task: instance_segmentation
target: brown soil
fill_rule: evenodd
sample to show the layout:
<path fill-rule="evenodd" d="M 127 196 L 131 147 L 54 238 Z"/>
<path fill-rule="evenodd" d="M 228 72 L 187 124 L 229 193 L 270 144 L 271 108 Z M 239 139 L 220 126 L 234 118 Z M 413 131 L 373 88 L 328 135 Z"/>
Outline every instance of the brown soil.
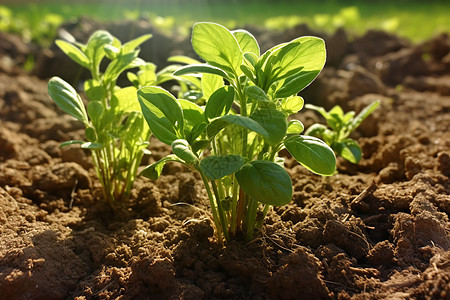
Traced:
<path fill-rule="evenodd" d="M 325 36 L 328 48 L 328 63 L 318 80 L 303 93 L 306 101 L 330 108 L 334 104 L 358 111 L 373 100 L 381 100 L 381 107 L 353 134 L 364 150 L 364 158 L 358 166 L 339 160 L 338 174 L 324 178 L 311 174 L 290 158 L 285 163 L 295 185 L 292 204 L 272 209 L 257 239 L 248 244 L 233 242 L 223 249 L 214 238 L 207 199 L 199 178 L 178 165 L 169 165 L 156 183 L 139 177 L 129 201 L 109 208 L 103 201 L 88 153 L 76 147 L 59 148 L 59 142 L 82 137 L 83 127 L 59 110 L 47 95 L 46 80 L 29 75 L 18 68 L 30 48 L 15 37 L 2 33 L 0 61 L 0 299 L 327 299 L 450 299 L 450 37 L 441 35 L 417 45 L 382 32 L 370 32 L 351 41 L 342 30 L 331 36 Z M 308 28 L 300 26 L 282 34 L 253 30 L 265 48 L 310 32 Z M 47 74 L 43 70 L 56 69 L 51 58 L 59 56 L 50 50 L 41 50 L 35 74 Z M 170 151 L 158 141 L 151 141 L 153 156 L 144 158 L 143 166 Z M 307 125 L 321 120 L 313 112 L 304 111 L 297 116 Z M 176 51 L 190 53 L 188 40 L 178 42 Z"/>

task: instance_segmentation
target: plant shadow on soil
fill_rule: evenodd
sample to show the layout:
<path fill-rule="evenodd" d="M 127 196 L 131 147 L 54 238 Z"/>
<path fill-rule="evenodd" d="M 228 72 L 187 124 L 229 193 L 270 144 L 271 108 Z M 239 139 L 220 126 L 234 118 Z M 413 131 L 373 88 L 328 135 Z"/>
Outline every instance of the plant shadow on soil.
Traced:
<path fill-rule="evenodd" d="M 373 31 L 359 37 L 350 37 L 342 29 L 331 35 L 312 31 L 303 25 L 280 33 L 248 28 L 265 48 L 304 35 L 319 35 L 325 39 L 328 49 L 328 64 L 317 80 L 302 95 L 306 101 L 329 109 L 338 103 L 346 110 L 358 111 L 378 98 L 382 105 L 352 135 L 362 146 L 364 157 L 358 166 L 338 160 L 338 173 L 326 179 L 310 173 L 287 156 L 286 167 L 292 178 L 294 190 L 293 200 L 289 205 L 273 208 L 256 239 L 248 244 L 233 241 L 224 249 L 214 239 L 208 204 L 200 178 L 179 165 L 169 164 L 157 182 L 138 177 L 129 202 L 109 207 L 101 201 L 101 193 L 88 153 L 76 147 L 59 148 L 59 142 L 82 137 L 84 128 L 58 110 L 46 93 L 46 78 L 57 74 L 72 82 L 77 80 L 71 72 L 71 62 L 53 48 L 36 50 L 12 35 L 1 33 L 0 58 L 0 299 L 349 299 L 445 299 L 450 297 L 450 222 L 450 53 L 450 38 L 445 33 L 417 45 L 383 32 Z M 123 41 L 131 37 L 122 35 L 133 25 L 136 36 L 153 31 L 154 37 L 142 50 L 143 58 L 163 67 L 168 54 L 193 55 L 188 40 L 166 37 L 148 24 L 126 22 L 103 24 L 81 19 L 90 26 L 65 25 L 78 40 L 86 39 L 95 28 L 106 28 Z M 170 150 L 162 143 L 151 140 L 152 157 L 145 157 L 143 164 L 159 159 Z M 18 69 L 32 51 L 36 51 L 37 63 L 32 76 Z M 307 126 L 322 120 L 312 111 L 302 110 L 297 117 Z"/>

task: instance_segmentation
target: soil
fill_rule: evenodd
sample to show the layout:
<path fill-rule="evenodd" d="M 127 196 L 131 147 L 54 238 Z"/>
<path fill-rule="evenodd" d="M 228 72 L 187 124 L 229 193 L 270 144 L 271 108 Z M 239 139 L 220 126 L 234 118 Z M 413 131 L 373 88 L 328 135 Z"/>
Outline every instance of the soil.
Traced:
<path fill-rule="evenodd" d="M 314 32 L 303 25 L 281 33 L 250 28 L 264 48 L 302 35 L 313 34 L 325 37 L 328 49 L 328 64 L 318 79 L 302 93 L 306 101 L 329 109 L 335 104 L 357 111 L 378 98 L 382 105 L 353 133 L 365 152 L 362 160 L 357 166 L 338 159 L 338 173 L 327 179 L 310 173 L 287 156 L 286 166 L 295 187 L 292 204 L 272 209 L 256 238 L 247 244 L 237 241 L 221 248 L 214 237 L 206 194 L 198 176 L 175 164 L 170 164 L 158 181 L 138 178 L 129 201 L 110 206 L 103 201 L 89 153 L 75 146 L 59 148 L 60 142 L 83 137 L 83 126 L 59 110 L 47 95 L 46 86 L 49 76 L 63 74 L 73 81 L 81 77 L 55 48 L 43 49 L 25 44 L 15 36 L 0 32 L 0 272 L 0 299 L 450 299 L 450 37 L 444 33 L 417 45 L 387 33 L 374 30 L 360 37 L 354 37 L 341 30 L 332 35 Z M 188 39 L 173 39 L 161 33 L 149 42 L 158 53 L 149 53 L 150 60 L 164 66 L 164 60 L 151 58 L 178 53 L 192 54 Z M 102 24 L 84 20 L 84 26 L 65 25 L 80 40 Z M 170 149 L 153 138 L 150 146 L 153 156 L 143 158 L 143 166 L 168 153 Z M 308 126 L 322 120 L 312 111 L 304 110 L 296 116 Z M 31 75 L 20 68 L 30 53 L 36 54 L 36 67 Z M 108 28 L 128 28 L 129 23 L 103 25 Z M 156 32 L 150 24 L 134 26 Z"/>

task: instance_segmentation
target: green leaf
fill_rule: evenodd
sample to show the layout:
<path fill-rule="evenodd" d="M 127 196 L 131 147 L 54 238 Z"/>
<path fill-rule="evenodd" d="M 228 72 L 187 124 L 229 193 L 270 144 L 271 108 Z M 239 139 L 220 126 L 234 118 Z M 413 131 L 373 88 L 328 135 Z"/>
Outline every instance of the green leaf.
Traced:
<path fill-rule="evenodd" d="M 292 120 L 288 122 L 287 134 L 298 134 L 302 133 L 304 129 L 304 125 L 298 120 Z"/>
<path fill-rule="evenodd" d="M 249 86 L 245 88 L 245 92 L 247 96 L 249 99 L 264 102 L 270 102 L 270 100 L 266 93 L 260 88 L 258 86 L 252 85 L 254 86 Z"/>
<path fill-rule="evenodd" d="M 176 156 L 172 154 L 169 155 L 154 163 L 146 167 L 140 174 L 140 176 L 143 176 L 149 178 L 153 180 L 157 180 L 161 174 L 164 166 L 166 163 L 171 161 L 176 162 L 184 163 L 181 159 Z"/>
<path fill-rule="evenodd" d="M 65 41 L 61 40 L 56 40 L 56 44 L 67 56 L 80 65 L 84 67 L 89 69 L 89 58 L 77 47 Z"/>
<path fill-rule="evenodd" d="M 120 51 L 120 49 L 112 45 L 107 44 L 107 45 L 104 46 L 104 50 L 107 58 L 111 60 L 113 60 L 119 55 Z"/>
<path fill-rule="evenodd" d="M 306 36 L 295 39 L 272 52 L 271 58 L 273 58 L 271 70 L 275 75 L 274 80 L 278 80 L 287 76 L 293 76 L 292 72 L 297 73 L 299 69 L 304 72 L 316 71 L 320 72 L 325 64 L 326 56 L 325 42 L 320 38 L 310 36 Z"/>
<path fill-rule="evenodd" d="M 325 125 L 321 124 L 313 124 L 306 130 L 305 135 L 312 136 L 319 138 L 323 138 L 324 131 L 328 129 L 327 128 Z"/>
<path fill-rule="evenodd" d="M 328 125 L 335 133 L 336 134 L 340 134 L 342 129 L 343 128 L 345 124 L 343 122 L 343 112 L 341 108 L 337 105 L 332 108 L 328 113 L 324 108 L 308 104 L 307 103 L 306 108 L 314 110 L 320 113 L 325 119 Z"/>
<path fill-rule="evenodd" d="M 356 141 L 352 139 L 345 139 L 341 142 L 333 143 L 331 146 L 334 151 L 336 151 L 336 153 L 352 163 L 357 164 L 361 160 L 362 152 L 361 148 L 360 147 Z"/>
<path fill-rule="evenodd" d="M 176 70 L 173 74 L 173 75 L 178 76 L 189 74 L 202 73 L 206 73 L 220 76 L 226 78 L 228 78 L 228 74 L 221 69 L 217 67 L 212 66 L 205 64 L 199 64 L 195 65 L 188 65 L 180 68 Z"/>
<path fill-rule="evenodd" d="M 296 113 L 302 109 L 304 104 L 304 100 L 302 97 L 298 96 L 293 96 L 295 97 L 289 97 L 282 100 L 281 107 L 283 111 L 290 115 Z"/>
<path fill-rule="evenodd" d="M 260 55 L 260 49 L 258 44 L 255 38 L 252 34 L 245 30 L 234 30 L 236 31 L 232 31 L 232 33 L 235 37 L 241 49 L 242 53 L 252 53 L 256 55 L 258 58 Z"/>
<path fill-rule="evenodd" d="M 228 155 L 226 156 L 210 156 L 205 158 L 201 161 L 199 166 L 202 171 L 209 179 L 214 180 L 220 179 L 237 171 L 245 164 L 244 158 L 238 155 Z"/>
<path fill-rule="evenodd" d="M 206 122 L 202 122 L 196 124 L 184 132 L 186 132 L 186 140 L 188 140 L 188 141 L 193 148 L 193 151 L 196 152 L 199 148 L 194 147 L 195 142 L 196 144 L 196 139 L 200 136 L 207 132 L 206 131 L 207 124 Z"/>
<path fill-rule="evenodd" d="M 119 89 L 115 89 L 112 96 L 112 102 L 117 104 L 113 108 L 116 113 L 120 112 L 124 112 L 141 111 L 141 106 L 140 108 L 139 102 L 137 98 L 137 90 L 134 86 L 130 86 L 125 88 Z"/>
<path fill-rule="evenodd" d="M 107 128 L 108 128 L 108 130 L 114 129 L 114 126 L 118 126 L 114 123 L 121 117 L 121 114 L 118 114 L 114 112 L 114 111 L 110 109 L 106 109 L 103 114 L 101 120 L 100 124 L 97 125 L 99 128 L 96 129 L 100 131 L 100 133 Z"/>
<path fill-rule="evenodd" d="M 261 203 L 277 206 L 288 204 L 292 198 L 292 182 L 290 176 L 284 168 L 273 162 L 260 160 L 245 164 L 240 170 L 236 172 L 236 177 L 241 187 L 247 195 Z"/>
<path fill-rule="evenodd" d="M 60 148 L 71 145 L 76 144 L 83 144 L 87 142 L 80 140 L 69 140 L 71 141 L 67 141 L 60 143 Z"/>
<path fill-rule="evenodd" d="M 99 68 L 100 63 L 105 54 L 104 46 L 108 44 L 113 44 L 114 38 L 109 32 L 102 30 L 98 30 L 91 35 L 86 46 L 85 54 L 89 59 L 91 63 L 91 68 Z"/>
<path fill-rule="evenodd" d="M 342 109 L 339 105 L 335 105 L 328 113 L 328 114 L 333 115 L 335 115 L 335 118 L 339 120 L 343 120 L 344 113 Z"/>
<path fill-rule="evenodd" d="M 193 142 L 192 147 L 193 151 L 198 152 L 199 150 L 203 150 L 207 148 L 210 144 L 210 141 L 208 140 L 203 139 L 201 140 L 197 140 Z"/>
<path fill-rule="evenodd" d="M 180 55 L 176 55 L 168 58 L 168 62 L 174 62 L 189 65 L 196 64 L 200 64 L 200 62 L 198 60 L 191 58 L 187 56 Z"/>
<path fill-rule="evenodd" d="M 192 126 L 202 123 L 205 119 L 204 118 L 204 112 L 202 108 L 196 104 L 190 101 L 182 99 L 178 99 L 183 111 L 183 115 L 185 120 L 185 125 L 187 124 L 186 123 Z"/>
<path fill-rule="evenodd" d="M 286 79 L 280 88 L 277 90 L 276 95 L 277 98 L 282 98 L 290 96 L 295 95 L 305 88 L 317 77 L 321 70 L 314 70 L 312 71 L 302 71 Z"/>
<path fill-rule="evenodd" d="M 232 124 L 236 125 L 261 134 L 264 138 L 269 138 L 269 134 L 259 123 L 252 119 L 248 117 L 244 117 L 239 115 L 226 115 L 215 119 L 210 123 L 208 124 L 207 129 L 207 133 L 208 137 L 212 138 L 213 137 L 224 128 Z"/>
<path fill-rule="evenodd" d="M 123 45 L 121 51 L 122 49 L 122 54 L 125 54 L 131 51 L 132 51 L 146 41 L 152 37 L 152 35 L 150 34 L 146 34 L 130 41 L 124 44 Z"/>
<path fill-rule="evenodd" d="M 220 76 L 215 75 L 207 73 L 206 73 L 202 75 L 201 84 L 201 88 L 204 96 L 208 99 L 215 91 L 224 86 L 224 81 L 222 77 Z"/>
<path fill-rule="evenodd" d="M 146 62 L 142 59 L 138 57 L 136 57 L 127 68 L 135 68 L 142 67 L 148 64 L 147 62 Z M 135 52 L 138 53 L 138 51 Z"/>
<path fill-rule="evenodd" d="M 142 112 L 153 134 L 162 142 L 171 145 L 173 141 L 179 138 L 183 138 L 184 119 L 181 106 L 177 99 L 165 90 L 159 87 L 144 87 L 138 90 L 138 99 L 141 106 Z"/>
<path fill-rule="evenodd" d="M 355 116 L 355 112 L 353 111 L 349 111 L 343 115 L 342 120 L 344 124 L 348 124 L 353 118 Z"/>
<path fill-rule="evenodd" d="M 138 52 L 131 52 L 124 55 L 118 55 L 108 66 L 104 74 L 104 81 L 107 82 L 115 81 L 122 72 L 127 69 L 130 68 L 135 67 L 131 64 L 134 62 L 135 58 L 137 58 Z"/>
<path fill-rule="evenodd" d="M 259 57 L 259 53 L 257 56 L 255 53 L 247 52 L 245 54 L 244 52 L 244 57 L 254 68 L 258 62 Z"/>
<path fill-rule="evenodd" d="M 48 87 L 48 92 L 51 97 L 54 101 L 63 111 L 67 113 L 86 124 L 88 124 L 88 119 L 85 107 L 80 97 L 73 87 L 62 79 L 58 77 L 54 77 L 49 80 Z"/>
<path fill-rule="evenodd" d="M 278 111 L 274 109 L 259 109 L 254 112 L 250 117 L 263 127 L 268 134 L 265 138 L 266 142 L 273 146 L 279 144 L 283 140 L 286 135 L 287 128 L 288 124 L 287 125 L 286 115 L 282 112 Z"/>
<path fill-rule="evenodd" d="M 236 39 L 230 31 L 221 25 L 213 23 L 202 22 L 194 24 L 192 35 L 192 46 L 195 52 L 202 58 L 211 65 L 222 69 L 230 74 L 240 74 L 240 66 L 242 62 L 243 55 Z"/>
<path fill-rule="evenodd" d="M 137 75 L 131 72 L 127 72 L 127 77 L 130 82 L 137 88 L 139 87 L 139 79 Z"/>
<path fill-rule="evenodd" d="M 85 93 L 89 100 L 95 100 L 99 101 L 105 99 L 106 95 L 106 89 L 99 82 L 94 79 L 89 79 L 85 81 L 84 86 Z"/>
<path fill-rule="evenodd" d="M 139 111 L 133 111 L 128 114 L 125 126 L 121 126 L 123 131 L 120 132 L 120 137 L 128 143 L 130 148 L 131 149 L 135 148 L 140 142 L 146 143 L 148 139 L 150 134 L 148 126 L 144 120 L 143 114 Z"/>
<path fill-rule="evenodd" d="M 243 64 L 242 66 L 241 64 L 241 69 L 244 74 L 255 84 L 257 83 L 256 77 L 253 70 L 249 67 L 247 65 Z"/>
<path fill-rule="evenodd" d="M 330 117 L 327 111 L 322 107 L 317 106 L 309 104 L 307 104 L 304 106 L 308 109 L 311 109 L 316 111 L 320 113 L 326 120 L 330 119 Z"/>
<path fill-rule="evenodd" d="M 90 142 L 86 142 L 81 145 L 81 148 L 85 149 L 96 150 L 104 148 L 104 144 L 100 143 Z"/>
<path fill-rule="evenodd" d="M 376 110 L 380 103 L 380 102 L 381 101 L 377 100 L 367 106 L 355 117 L 349 130 L 350 132 L 352 131 L 360 125 L 362 121 L 368 117 L 374 110 Z"/>
<path fill-rule="evenodd" d="M 153 85 L 157 85 L 156 81 L 158 80 L 156 73 L 156 65 L 152 63 L 146 63 L 138 68 L 140 68 L 140 69 L 135 77 L 137 80 L 137 84 L 133 83 L 137 87 L 149 86 Z M 132 81 L 131 79 L 130 77 L 130 81 Z"/>
<path fill-rule="evenodd" d="M 193 152 L 189 144 L 186 140 L 182 139 L 177 139 L 171 145 L 173 153 L 178 157 L 183 160 L 186 164 L 190 165 L 194 164 L 198 162 L 198 158 L 197 157 Z"/>
<path fill-rule="evenodd" d="M 87 127 L 85 131 L 85 134 L 87 139 L 92 142 L 97 140 L 97 135 L 95 129 L 91 127 Z"/>
<path fill-rule="evenodd" d="M 205 109 L 205 116 L 209 119 L 211 119 L 225 115 L 229 112 L 233 103 L 235 94 L 233 87 L 229 86 L 223 86 L 215 91 L 208 100 Z"/>
<path fill-rule="evenodd" d="M 99 127 L 100 122 L 105 109 L 101 102 L 97 101 L 92 101 L 88 103 L 87 110 L 89 117 L 95 126 L 95 127 Z"/>
<path fill-rule="evenodd" d="M 329 176 L 334 174 L 336 167 L 336 159 L 333 150 L 323 141 L 317 138 L 309 136 L 293 136 L 287 139 L 284 142 L 286 148 L 297 161 L 310 171 L 317 174 Z"/>
<path fill-rule="evenodd" d="M 199 102 L 203 95 L 202 93 L 196 90 L 190 89 L 187 87 L 184 88 L 183 87 L 179 93 L 180 94 L 179 97 L 186 100 L 191 101 L 195 103 Z M 187 90 L 184 92 L 183 94 L 183 90 Z"/>

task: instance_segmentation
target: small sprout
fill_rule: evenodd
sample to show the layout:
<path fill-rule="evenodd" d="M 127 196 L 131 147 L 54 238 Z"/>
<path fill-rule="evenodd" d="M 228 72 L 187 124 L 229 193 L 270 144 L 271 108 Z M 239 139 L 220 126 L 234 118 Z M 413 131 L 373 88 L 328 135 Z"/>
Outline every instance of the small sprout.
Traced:
<path fill-rule="evenodd" d="M 48 84 L 48 93 L 59 107 L 64 111 L 84 123 L 86 127 L 86 141 L 68 141 L 61 145 L 80 144 L 82 148 L 91 150 L 98 177 L 101 183 L 105 199 L 110 202 L 127 198 L 133 185 L 142 156 L 147 152 L 148 140 L 151 133 L 142 115 L 136 94 L 137 88 L 133 86 L 122 88 L 115 85 L 119 75 L 128 69 L 136 67 L 151 71 L 150 65 L 138 58 L 139 51 L 138 46 L 150 38 L 150 35 L 144 35 L 122 45 L 116 38 L 106 31 L 98 31 L 93 33 L 86 45 L 59 40 L 55 42 L 67 56 L 91 72 L 92 78 L 85 81 L 84 86 L 84 91 L 89 101 L 86 107 L 73 87 L 62 79 L 57 77 L 52 78 Z M 106 56 L 110 61 L 104 72 L 100 72 L 100 64 Z M 143 82 L 143 79 L 136 77 L 138 82 Z M 151 76 L 146 73 L 146 78 Z"/>
<path fill-rule="evenodd" d="M 315 124 L 308 128 L 304 135 L 314 136 L 322 139 L 334 150 L 336 154 L 341 156 L 350 162 L 356 164 L 361 160 L 362 155 L 362 151 L 358 143 L 354 140 L 348 137 L 362 122 L 365 119 L 379 106 L 380 102 L 377 100 L 367 106 L 355 117 L 355 111 L 350 111 L 345 114 L 340 106 L 334 106 L 328 113 L 324 108 L 308 104 L 305 107 L 319 112 L 326 120 L 328 127 L 321 124 Z"/>

